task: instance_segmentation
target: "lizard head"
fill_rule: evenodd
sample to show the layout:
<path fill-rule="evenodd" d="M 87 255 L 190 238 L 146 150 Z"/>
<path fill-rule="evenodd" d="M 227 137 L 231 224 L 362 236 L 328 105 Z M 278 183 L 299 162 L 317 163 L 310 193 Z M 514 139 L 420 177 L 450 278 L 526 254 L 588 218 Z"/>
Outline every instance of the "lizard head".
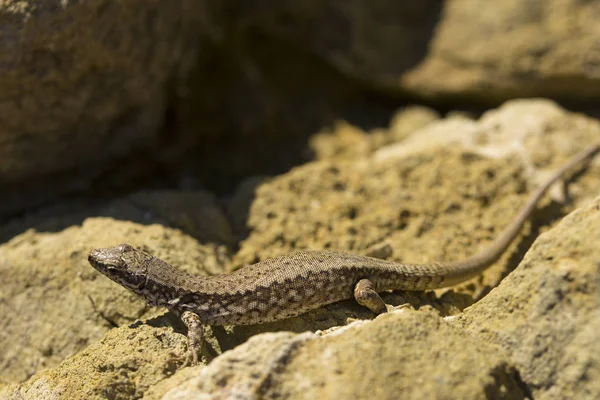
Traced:
<path fill-rule="evenodd" d="M 148 265 L 153 256 L 138 250 L 127 244 L 122 244 L 115 247 L 91 250 L 88 256 L 89 263 L 97 270 L 112 280 L 129 289 L 140 295 L 146 284 Z"/>

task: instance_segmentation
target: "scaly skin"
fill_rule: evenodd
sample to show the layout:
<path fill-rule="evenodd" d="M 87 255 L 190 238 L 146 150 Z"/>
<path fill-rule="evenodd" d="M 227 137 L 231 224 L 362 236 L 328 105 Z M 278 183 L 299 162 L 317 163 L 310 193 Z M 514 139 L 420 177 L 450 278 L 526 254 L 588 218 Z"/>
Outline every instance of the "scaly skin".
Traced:
<path fill-rule="evenodd" d="M 359 303 L 378 313 L 387 311 L 385 305 L 377 293 L 390 289 L 405 290 L 423 290 L 451 286 L 476 276 L 496 261 L 516 236 L 548 188 L 568 171 L 577 165 L 592 158 L 600 149 L 600 142 L 576 155 L 535 191 L 510 223 L 492 244 L 467 259 L 446 263 L 406 264 L 335 251 L 299 251 L 244 267 L 230 274 L 207 277 L 186 274 L 159 259 L 125 244 L 110 248 L 91 250 L 88 259 L 91 265 L 106 276 L 144 298 L 151 305 L 164 306 L 179 316 L 188 327 L 188 357 L 186 363 L 198 363 L 198 351 L 203 341 L 203 325 L 237 325 L 261 323 L 294 316 L 324 305 L 354 297 Z"/>

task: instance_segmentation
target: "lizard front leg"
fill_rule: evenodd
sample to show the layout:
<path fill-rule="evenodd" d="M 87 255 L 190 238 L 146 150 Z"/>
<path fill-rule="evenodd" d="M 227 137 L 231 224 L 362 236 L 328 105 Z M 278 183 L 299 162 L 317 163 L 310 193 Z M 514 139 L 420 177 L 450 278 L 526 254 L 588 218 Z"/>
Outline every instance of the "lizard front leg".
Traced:
<path fill-rule="evenodd" d="M 181 314 L 181 319 L 188 329 L 187 340 L 188 338 L 188 349 L 183 367 L 190 365 L 193 366 L 198 364 L 199 356 L 204 339 L 204 328 L 199 316 L 191 311 L 186 311 Z"/>

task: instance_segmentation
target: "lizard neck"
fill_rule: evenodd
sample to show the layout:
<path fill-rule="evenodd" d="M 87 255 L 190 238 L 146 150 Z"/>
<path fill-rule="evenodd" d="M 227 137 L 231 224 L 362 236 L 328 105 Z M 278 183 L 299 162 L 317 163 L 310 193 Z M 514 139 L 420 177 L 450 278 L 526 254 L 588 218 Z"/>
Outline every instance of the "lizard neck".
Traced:
<path fill-rule="evenodd" d="M 164 306 L 176 312 L 176 306 L 184 299 L 192 295 L 201 301 L 202 291 L 210 278 L 199 275 L 191 275 L 176 268 L 158 258 L 154 257 L 149 261 L 147 271 L 146 282 L 143 288 L 137 293 L 145 299 L 147 303 L 153 306 Z"/>

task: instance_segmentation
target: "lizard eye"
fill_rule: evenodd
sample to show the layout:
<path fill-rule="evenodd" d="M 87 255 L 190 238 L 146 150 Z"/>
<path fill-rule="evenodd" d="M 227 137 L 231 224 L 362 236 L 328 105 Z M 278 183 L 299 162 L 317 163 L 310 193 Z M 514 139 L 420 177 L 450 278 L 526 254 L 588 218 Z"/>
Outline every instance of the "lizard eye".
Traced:
<path fill-rule="evenodd" d="M 131 245 L 127 244 L 122 244 L 118 246 L 117 245 L 117 249 L 122 252 L 129 252 L 134 250 L 134 249 Z"/>

